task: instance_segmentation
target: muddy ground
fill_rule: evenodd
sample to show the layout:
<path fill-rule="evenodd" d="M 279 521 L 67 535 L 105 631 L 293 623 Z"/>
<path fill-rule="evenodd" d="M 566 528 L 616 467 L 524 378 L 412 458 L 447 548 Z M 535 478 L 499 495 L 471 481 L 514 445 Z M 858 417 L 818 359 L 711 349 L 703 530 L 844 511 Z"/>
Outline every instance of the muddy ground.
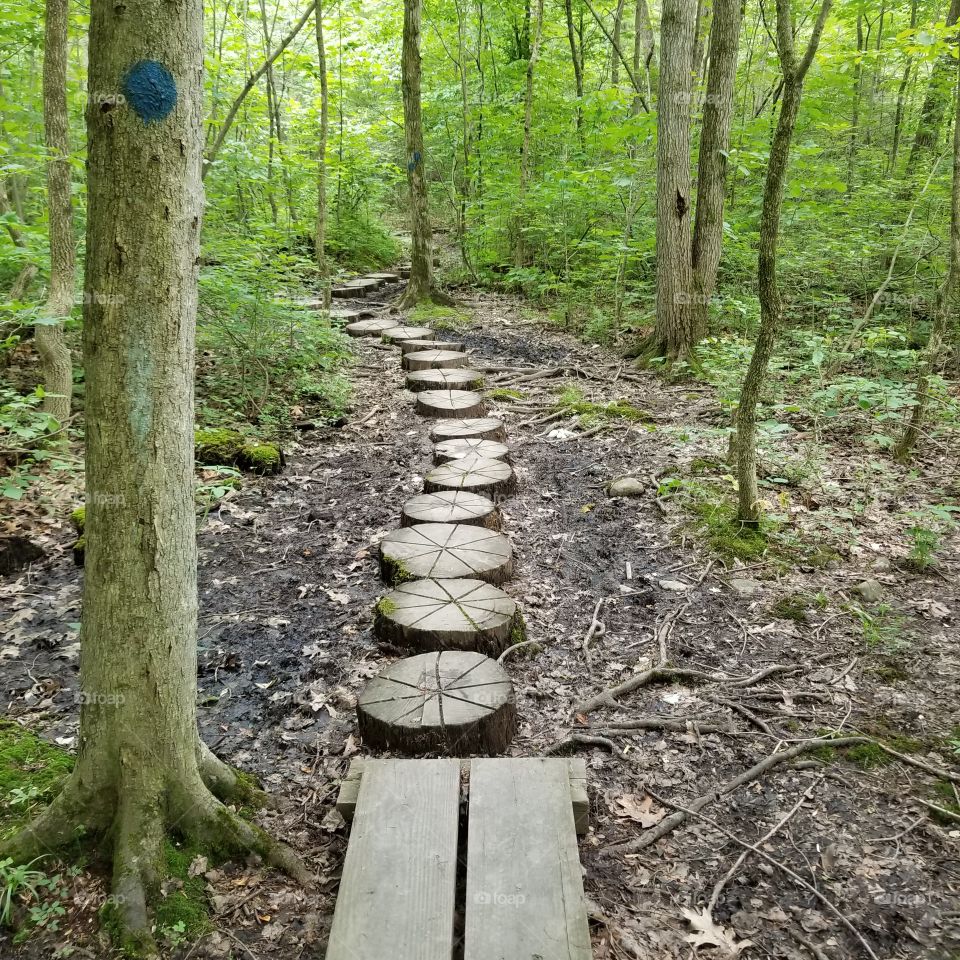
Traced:
<path fill-rule="evenodd" d="M 788 563 L 767 556 L 740 566 L 706 549 L 679 500 L 664 494 L 663 478 L 690 476 L 724 454 L 724 420 L 711 390 L 634 371 L 615 354 L 549 328 L 513 300 L 488 295 L 464 302 L 474 317 L 459 333 L 498 386 L 523 392 L 493 404 L 507 423 L 520 488 L 502 507 L 517 559 L 515 578 L 504 587 L 521 604 L 534 646 L 509 655 L 522 725 L 509 754 L 536 757 L 553 747 L 586 757 L 590 777 L 591 831 L 580 843 L 596 958 L 768 957 L 773 958 L 954 958 L 960 954 L 960 824 L 927 807 L 956 804 L 960 610 L 960 551 L 955 540 L 943 543 L 936 567 L 922 574 L 904 565 L 903 507 L 934 500 L 956 477 L 956 449 L 933 443 L 918 467 L 871 469 L 873 458 L 842 434 L 822 436 L 820 466 L 784 494 L 804 547 Z M 396 352 L 365 340 L 357 346 L 353 411 L 345 426 L 303 432 L 279 477 L 251 481 L 206 519 L 200 534 L 200 722 L 203 737 L 224 759 L 257 775 L 281 803 L 260 822 L 295 846 L 321 880 L 317 894 L 307 894 L 252 861 L 207 871 L 214 929 L 197 943 L 165 946 L 169 957 L 322 958 L 348 834 L 333 805 L 350 758 L 364 755 L 352 708 L 364 683 L 400 652 L 378 647 L 371 630 L 373 606 L 383 591 L 376 562 L 378 538 L 397 526 L 401 504 L 420 490 L 432 446 L 402 384 Z M 71 747 L 75 739 L 80 575 L 70 562 L 68 525 L 48 522 L 38 532 L 49 556 L 28 572 L 1 582 L 0 665 L 6 712 L 45 737 Z M 663 827 L 665 818 L 769 757 L 828 732 L 873 734 L 898 747 L 912 764 L 869 749 L 853 757 L 819 751 L 779 765 L 706 805 L 658 841 L 631 851 L 617 847 Z M 63 929 L 16 946 L 0 938 L 2 956 L 47 957 L 68 943 L 78 958 L 110 956 L 93 919 L 106 890 L 92 868 L 72 879 L 73 906 Z M 550 419 L 558 389 L 573 385 L 600 404 L 618 399 L 646 413 L 641 420 Z M 703 674 L 655 678 L 611 704 L 574 716 L 575 705 L 658 664 L 664 652 L 671 666 Z M 788 818 L 717 892 L 712 915 L 704 912 L 717 885 L 743 851 Z M 637 498 L 610 498 L 605 486 L 625 475 L 645 485 Z M 804 440 L 785 438 L 780 455 L 802 457 Z M 853 608 L 874 613 L 879 632 L 869 633 Z M 604 626 L 582 650 L 595 610 Z M 877 581 L 873 601 L 858 593 L 865 580 Z M 817 598 L 798 612 L 786 599 Z M 560 746 L 571 734 L 601 738 Z M 615 729 L 631 721 L 646 729 Z"/>

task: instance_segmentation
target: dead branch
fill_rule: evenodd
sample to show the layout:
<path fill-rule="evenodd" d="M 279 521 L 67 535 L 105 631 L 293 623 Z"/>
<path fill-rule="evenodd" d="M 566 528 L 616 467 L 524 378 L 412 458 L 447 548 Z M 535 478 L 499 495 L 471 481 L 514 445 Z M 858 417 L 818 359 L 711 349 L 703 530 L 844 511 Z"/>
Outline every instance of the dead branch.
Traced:
<path fill-rule="evenodd" d="M 570 733 L 565 739 L 549 747 L 544 751 L 546 755 L 559 753 L 570 747 L 583 746 L 600 746 L 609 750 L 620 759 L 624 758 L 623 752 L 611 739 L 601 736 L 576 733 Z"/>

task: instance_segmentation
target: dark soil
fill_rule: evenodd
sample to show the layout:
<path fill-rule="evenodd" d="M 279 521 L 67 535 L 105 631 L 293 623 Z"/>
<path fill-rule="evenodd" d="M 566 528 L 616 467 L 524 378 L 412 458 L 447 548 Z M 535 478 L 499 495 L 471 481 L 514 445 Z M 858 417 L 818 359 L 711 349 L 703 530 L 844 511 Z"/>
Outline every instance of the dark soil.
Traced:
<path fill-rule="evenodd" d="M 517 575 L 505 588 L 521 604 L 534 645 L 505 660 L 517 690 L 520 727 L 509 754 L 537 757 L 574 731 L 607 738 L 607 745 L 572 744 L 589 762 L 592 829 L 580 844 L 597 958 L 775 957 L 857 958 L 867 950 L 823 903 L 772 864 L 752 854 L 721 892 L 710 924 L 701 915 L 714 887 L 743 850 L 709 821 L 694 815 L 664 839 L 632 854 L 609 850 L 653 827 L 669 812 L 658 799 L 685 805 L 774 752 L 829 731 L 866 731 L 935 768 L 958 770 L 958 553 L 956 541 L 943 544 L 938 565 L 923 575 L 902 566 L 902 536 L 883 504 L 923 503 L 944 469 L 936 449 L 911 473 L 887 463 L 882 477 L 861 470 L 849 444 L 826 449 L 819 473 L 791 492 L 804 545 L 829 546 L 830 554 L 801 552 L 788 562 L 765 554 L 742 565 L 707 551 L 681 502 L 665 497 L 653 478 L 690 475 L 694 462 L 721 458 L 725 439 L 718 408 L 709 390 L 634 371 L 614 354 L 525 318 L 514 300 L 486 296 L 475 302 L 475 325 L 459 332 L 482 366 L 508 368 L 498 383 L 524 393 L 495 405 L 506 421 L 521 488 L 502 507 L 517 558 Z M 353 708 L 364 683 L 400 652 L 378 647 L 371 630 L 374 604 L 384 590 L 377 573 L 377 539 L 398 525 L 402 502 L 419 492 L 430 461 L 428 426 L 413 413 L 395 351 L 364 340 L 357 347 L 353 412 L 345 426 L 302 433 L 281 476 L 252 480 L 207 517 L 200 532 L 200 718 L 202 737 L 226 760 L 257 775 L 281 803 L 260 821 L 297 848 L 320 878 L 319 893 L 307 895 L 253 861 L 207 872 L 214 929 L 198 943 L 167 947 L 169 957 L 322 958 L 348 833 L 332 804 L 351 757 L 363 755 Z M 842 912 L 880 958 L 955 958 L 960 950 L 960 822 L 941 819 L 920 801 L 956 807 L 955 786 L 875 750 L 851 755 L 823 751 L 777 768 L 704 808 L 701 814 L 753 845 L 807 793 L 806 802 L 761 849 L 810 883 Z M 40 532 L 47 559 L 0 583 L 5 610 L 0 667 L 7 713 L 51 741 L 75 745 L 80 574 L 71 563 L 67 522 Z M 17 948 L 0 938 L 2 956 L 40 958 L 69 942 L 81 958 L 110 956 L 92 918 L 106 891 L 93 866 L 72 881 L 73 906 L 59 933 L 38 934 Z M 711 680 L 648 684 L 587 716 L 571 717 L 572 706 L 659 661 L 659 630 L 671 665 L 739 678 L 778 664 L 785 668 L 750 687 Z M 548 421 L 560 387 L 572 385 L 596 402 L 625 401 L 649 415 L 649 420 Z M 614 723 L 640 718 L 689 720 L 686 731 L 613 731 Z M 604 487 L 620 476 L 637 477 L 647 488 L 638 499 L 611 499 Z M 585 654 L 581 647 L 599 600 L 604 629 Z M 884 596 L 871 604 L 856 595 L 858 584 L 872 577 Z M 523 382 L 528 373 L 558 367 L 558 376 Z M 854 607 L 881 624 L 871 634 Z M 697 721 L 727 730 L 702 733 Z M 849 521 L 840 508 L 861 505 Z"/>

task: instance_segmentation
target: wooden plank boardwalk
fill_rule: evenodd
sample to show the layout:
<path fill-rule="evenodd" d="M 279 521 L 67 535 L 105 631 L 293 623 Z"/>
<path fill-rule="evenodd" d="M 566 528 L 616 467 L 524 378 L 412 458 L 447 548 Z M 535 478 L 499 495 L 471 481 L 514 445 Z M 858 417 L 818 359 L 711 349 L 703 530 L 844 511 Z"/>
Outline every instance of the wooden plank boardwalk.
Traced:
<path fill-rule="evenodd" d="M 590 960 L 592 953 L 570 793 L 569 769 L 561 760 L 494 758 L 471 761 L 464 960 Z"/>
<path fill-rule="evenodd" d="M 389 761 L 372 760 L 365 763 L 326 958 L 334 960 L 451 960 L 453 950 L 460 786 L 460 763 L 456 760 Z"/>

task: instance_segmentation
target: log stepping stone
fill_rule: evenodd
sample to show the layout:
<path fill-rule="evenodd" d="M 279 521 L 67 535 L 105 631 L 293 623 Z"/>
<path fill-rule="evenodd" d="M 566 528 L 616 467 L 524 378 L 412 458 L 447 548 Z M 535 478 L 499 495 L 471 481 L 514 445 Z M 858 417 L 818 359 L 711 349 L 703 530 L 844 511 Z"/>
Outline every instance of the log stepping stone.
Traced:
<path fill-rule="evenodd" d="M 402 355 L 402 369 L 409 371 L 422 371 L 436 369 L 450 369 L 467 367 L 470 358 L 463 352 L 438 349 L 409 352 Z"/>
<path fill-rule="evenodd" d="M 402 355 L 412 352 L 416 352 L 424 350 L 443 350 L 459 352 L 465 352 L 465 344 L 457 341 L 437 340 L 422 340 L 416 339 L 398 342 Z"/>
<path fill-rule="evenodd" d="M 394 663 L 368 684 L 361 694 L 357 706 L 359 732 L 367 748 L 393 750 L 406 754 L 439 753 L 457 756 L 467 754 L 497 754 L 508 746 L 518 726 L 513 687 L 508 675 L 496 661 L 479 653 L 462 651 L 442 651 L 416 655 Z"/>
<path fill-rule="evenodd" d="M 506 432 L 503 422 L 493 417 L 470 417 L 457 419 L 445 419 L 434 425 L 430 435 L 432 440 L 438 443 L 446 440 L 457 439 L 485 439 L 503 442 L 506 438 Z"/>
<path fill-rule="evenodd" d="M 480 494 L 464 490 L 445 490 L 434 493 L 425 493 L 412 498 L 403 506 L 401 524 L 405 527 L 426 523 L 467 524 L 494 530 L 499 530 L 501 526 L 500 514 L 492 500 Z"/>
<path fill-rule="evenodd" d="M 358 297 L 359 298 L 365 297 L 367 293 L 374 292 L 382 286 L 380 281 L 372 279 L 357 279 L 332 288 L 331 293 L 333 298 L 341 299 Z"/>
<path fill-rule="evenodd" d="M 424 481 L 424 490 L 429 493 L 444 490 L 465 490 L 482 493 L 488 496 L 507 496 L 515 487 L 515 475 L 510 465 L 501 460 L 472 456 L 464 458 L 452 460 L 434 467 L 426 475 Z"/>
<path fill-rule="evenodd" d="M 487 408 L 484 398 L 477 392 L 453 389 L 448 390 L 426 390 L 417 394 L 415 410 L 422 416 L 429 418 L 480 418 L 485 416 Z"/>
<path fill-rule="evenodd" d="M 361 320 L 357 322 L 348 324 L 343 330 L 350 336 L 355 337 L 379 337 L 385 329 L 389 329 L 394 325 L 394 321 L 384 318 L 374 318 L 376 319 Z"/>
<path fill-rule="evenodd" d="M 393 327 L 383 331 L 382 338 L 386 343 L 398 343 L 405 340 L 418 339 L 423 339 L 432 336 L 433 332 L 430 328 L 419 326 L 405 326 L 397 325 L 395 321 Z"/>
<path fill-rule="evenodd" d="M 472 369 L 429 369 L 415 371 L 408 374 L 406 378 L 406 388 L 414 393 L 426 390 L 476 390 L 482 388 L 484 381 L 484 374 Z"/>
<path fill-rule="evenodd" d="M 510 461 L 510 449 L 505 443 L 478 438 L 459 438 L 438 442 L 434 449 L 434 463 L 441 464 L 453 460 L 458 460 L 473 456 L 483 457 L 489 459 Z"/>
<path fill-rule="evenodd" d="M 372 273 L 367 275 L 367 278 L 378 280 L 385 284 L 388 284 L 397 282 L 401 279 L 398 274 L 393 272 L 383 272 L 381 273 Z"/>
<path fill-rule="evenodd" d="M 365 308 L 354 309 L 350 308 L 330 308 L 329 313 L 331 321 L 342 323 L 350 323 L 359 321 L 373 317 L 374 313 L 373 309 Z M 322 307 L 322 301 L 319 302 Z"/>
<path fill-rule="evenodd" d="M 455 649 L 476 651 L 495 657 L 502 653 L 507 647 L 524 639 L 524 625 L 515 602 L 499 588 L 475 579 L 454 579 L 450 580 L 422 580 L 400 585 L 377 603 L 374 625 L 375 635 L 384 642 L 421 651 L 431 651 Z"/>
<path fill-rule="evenodd" d="M 474 578 L 498 585 L 510 578 L 513 569 L 512 548 L 508 538 L 492 530 L 469 524 L 425 523 L 392 531 L 380 543 L 380 572 L 385 582 L 392 584 L 418 579 L 445 579 Z"/>

